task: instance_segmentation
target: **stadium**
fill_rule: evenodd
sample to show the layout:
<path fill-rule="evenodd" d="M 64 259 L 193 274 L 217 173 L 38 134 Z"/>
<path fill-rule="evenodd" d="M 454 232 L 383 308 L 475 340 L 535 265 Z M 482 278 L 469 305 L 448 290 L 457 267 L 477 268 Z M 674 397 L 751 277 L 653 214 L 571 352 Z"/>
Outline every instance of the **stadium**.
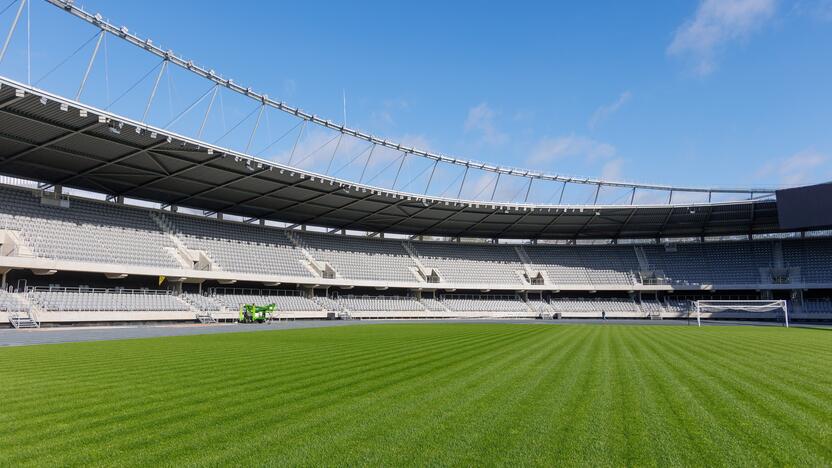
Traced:
<path fill-rule="evenodd" d="M 0 464 L 334 464 L 338 465 L 623 464 L 829 464 L 832 459 L 832 387 L 827 366 L 832 353 L 828 324 L 832 321 L 832 185 L 746 188 L 661 185 L 567 176 L 491 164 L 425 150 L 322 118 L 243 86 L 65 0 L 35 3 L 85 31 L 89 38 L 49 71 L 78 88 L 76 93 L 39 86 L 5 68 L 0 76 L 0 327 L 0 344 L 76 341 L 86 342 L 0 349 L 5 365 L 0 378 L 6 385 Z M 85 100 L 105 58 L 106 40 L 153 60 L 150 72 L 134 72 L 124 86 L 133 109 L 121 111 Z M 32 0 L 13 0 L 0 15 L 6 26 L 0 63 L 31 60 L 23 34 Z M 194 95 L 165 122 L 155 116 L 162 91 L 173 76 Z M 248 107 L 219 139 L 207 136 L 223 95 Z M 277 141 L 264 128 L 283 118 L 288 130 Z M 285 146 L 285 161 L 266 157 L 275 145 Z M 306 140 L 314 132 L 327 135 L 320 145 Z"/>

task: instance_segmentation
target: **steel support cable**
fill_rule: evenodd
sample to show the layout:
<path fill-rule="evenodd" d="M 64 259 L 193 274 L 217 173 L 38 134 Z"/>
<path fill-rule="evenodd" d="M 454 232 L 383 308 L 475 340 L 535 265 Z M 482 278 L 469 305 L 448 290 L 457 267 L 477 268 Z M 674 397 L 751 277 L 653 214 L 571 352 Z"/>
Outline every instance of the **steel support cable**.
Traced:
<path fill-rule="evenodd" d="M 516 198 L 521 194 L 526 187 L 525 183 L 519 187 L 519 189 L 509 198 L 508 202 L 513 203 Z"/>
<path fill-rule="evenodd" d="M 364 154 L 368 152 L 374 145 L 369 145 L 353 156 L 347 163 L 343 165 L 335 171 L 333 172 L 332 176 L 335 177 L 342 170 L 349 166 L 353 163 Z"/>
<path fill-rule="evenodd" d="M 492 183 L 490 181 L 489 183 L 485 185 L 474 195 L 473 200 L 477 200 L 484 190 L 490 187 L 491 187 Z M 497 182 L 499 178 L 499 174 L 496 175 L 493 181 L 495 183 Z"/>
<path fill-rule="evenodd" d="M 62 61 L 55 66 L 35 81 L 34 85 L 37 86 L 45 79 L 49 77 L 51 74 L 64 65 L 82 50 L 90 43 L 97 38 L 100 33 L 101 32 L 97 32 L 83 43 L 68 56 Z"/>
<path fill-rule="evenodd" d="M 206 92 L 199 97 L 185 109 L 182 111 L 174 118 L 162 127 L 162 128 L 166 129 L 170 127 L 180 120 L 184 116 L 206 98 L 216 87 L 216 85 L 212 85 Z"/>
<path fill-rule="evenodd" d="M 553 203 L 555 198 L 557 197 L 558 193 L 560 193 L 560 197 L 562 201 L 563 196 L 563 192 L 565 191 L 566 182 L 562 182 L 561 184 L 562 184 L 560 191 L 554 191 L 552 192 L 552 196 L 548 199 L 546 203 L 547 205 L 551 205 Z"/>
<path fill-rule="evenodd" d="M 273 146 L 279 142 L 284 138 L 293 132 L 296 128 L 302 124 L 302 121 L 298 121 L 297 123 L 285 132 L 279 137 L 264 148 L 259 152 L 253 155 L 260 156 L 267 151 Z M 268 116 L 267 119 L 268 122 Z"/>
<path fill-rule="evenodd" d="M 404 190 L 414 182 L 420 178 L 428 169 L 432 169 L 433 168 L 433 164 L 429 164 L 431 165 L 428 165 L 423 169 L 415 176 L 411 178 L 410 179 L 408 183 L 403 186 L 400 190 Z"/>
<path fill-rule="evenodd" d="M 438 196 L 440 197 L 444 197 L 448 190 L 450 190 L 456 183 L 464 174 L 465 173 L 459 173 L 452 181 Z"/>
<path fill-rule="evenodd" d="M 1 16 L 15 4 L 19 0 L 13 0 L 8 4 L 1 10 L 0 11 L 0 16 Z"/>
<path fill-rule="evenodd" d="M 402 158 L 406 156 L 406 153 L 402 153 L 401 155 L 394 159 L 389 163 L 380 171 L 374 175 L 374 176 L 367 180 L 367 184 L 371 183 L 377 177 L 388 170 L 393 164 L 397 162 Z"/>
<path fill-rule="evenodd" d="M 340 134 L 334 136 L 329 140 L 328 141 L 321 145 L 298 161 L 297 160 L 297 164 L 299 168 L 300 164 L 327 146 L 338 138 Z"/>
<path fill-rule="evenodd" d="M 339 133 L 338 140 L 332 155 L 325 171 L 325 175 L 329 175 L 329 172 L 333 163 L 335 159 L 335 157 L 339 148 L 343 137 L 343 133 Z"/>
<path fill-rule="evenodd" d="M 122 99 L 146 79 L 160 66 L 165 62 L 163 61 L 153 66 L 150 70 L 113 101 L 108 104 L 105 108 L 105 110 L 108 110 Z"/>
<path fill-rule="evenodd" d="M 259 111 L 261 106 L 259 105 L 250 112 L 250 113 L 245 116 L 233 126 L 229 129 L 221 136 L 212 143 L 217 144 L 252 116 L 255 112 Z"/>

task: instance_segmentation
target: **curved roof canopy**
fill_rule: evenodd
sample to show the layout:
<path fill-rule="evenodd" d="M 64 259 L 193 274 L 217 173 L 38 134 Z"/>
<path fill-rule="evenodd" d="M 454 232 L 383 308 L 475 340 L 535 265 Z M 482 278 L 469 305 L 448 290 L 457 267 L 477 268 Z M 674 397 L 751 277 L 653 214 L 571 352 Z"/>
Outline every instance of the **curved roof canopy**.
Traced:
<path fill-rule="evenodd" d="M 0 77 L 0 173 L 65 186 L 195 208 L 292 223 L 319 225 L 335 228 L 423 235 L 547 239 L 665 237 L 759 233 L 779 230 L 776 203 L 772 198 L 723 203 L 659 205 L 566 206 L 498 203 L 439 198 L 372 187 L 304 171 L 255 158 L 154 128 Z"/>

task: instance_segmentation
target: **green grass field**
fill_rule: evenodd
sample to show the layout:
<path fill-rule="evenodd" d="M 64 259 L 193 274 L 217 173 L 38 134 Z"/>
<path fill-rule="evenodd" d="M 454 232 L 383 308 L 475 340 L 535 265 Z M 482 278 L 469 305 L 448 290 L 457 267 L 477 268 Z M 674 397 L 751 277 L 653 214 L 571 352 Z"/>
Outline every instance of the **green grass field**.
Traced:
<path fill-rule="evenodd" d="M 184 464 L 371 465 L 777 465 L 784 464 L 822 466 L 832 465 L 832 331 L 767 327 L 695 327 L 587 325 L 391 324 L 37 346 L 0 349 L 0 466 L 41 465 L 180 465 Z"/>

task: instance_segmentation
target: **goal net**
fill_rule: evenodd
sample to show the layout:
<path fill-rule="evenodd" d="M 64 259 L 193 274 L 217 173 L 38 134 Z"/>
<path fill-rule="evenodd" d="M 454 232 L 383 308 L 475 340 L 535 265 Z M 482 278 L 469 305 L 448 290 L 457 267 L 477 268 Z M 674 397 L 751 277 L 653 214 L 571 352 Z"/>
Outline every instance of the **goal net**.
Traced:
<path fill-rule="evenodd" d="M 701 320 L 714 319 L 729 319 L 771 321 L 780 322 L 789 327 L 788 310 L 788 301 L 784 300 L 699 300 L 694 302 L 697 321 L 701 327 Z"/>

